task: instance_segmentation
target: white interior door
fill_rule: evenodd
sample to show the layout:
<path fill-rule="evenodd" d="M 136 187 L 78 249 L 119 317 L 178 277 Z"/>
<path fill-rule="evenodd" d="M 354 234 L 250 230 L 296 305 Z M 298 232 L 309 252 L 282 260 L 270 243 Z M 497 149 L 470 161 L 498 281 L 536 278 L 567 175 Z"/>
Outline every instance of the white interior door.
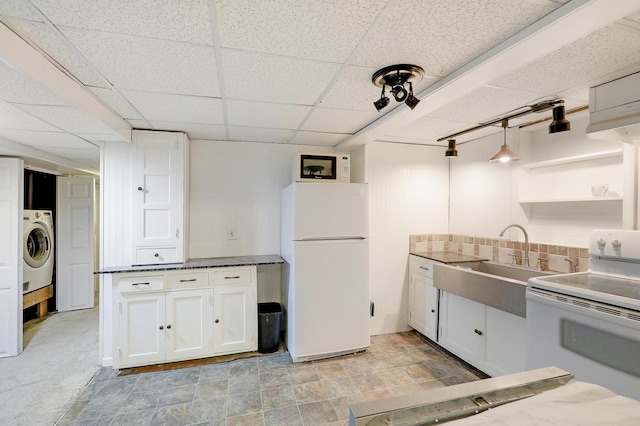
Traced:
<path fill-rule="evenodd" d="M 23 241 L 23 220 L 22 216 L 23 208 L 23 160 L 11 158 L 0 158 L 0 320 L 0 357 L 15 356 L 22 352 L 23 342 L 22 311 L 23 301 L 22 297 L 23 265 L 22 251 Z"/>
<path fill-rule="evenodd" d="M 66 311 L 94 307 L 94 217 L 93 206 L 94 180 L 90 178 L 57 177 L 57 205 L 55 241 L 56 245 L 56 287 L 57 307 L 58 311 Z"/>

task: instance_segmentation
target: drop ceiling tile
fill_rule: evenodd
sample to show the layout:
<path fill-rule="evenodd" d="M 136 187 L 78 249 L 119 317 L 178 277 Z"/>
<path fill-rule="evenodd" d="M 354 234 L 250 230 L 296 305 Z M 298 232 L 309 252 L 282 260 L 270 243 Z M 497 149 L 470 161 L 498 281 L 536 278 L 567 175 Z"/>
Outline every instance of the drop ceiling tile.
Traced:
<path fill-rule="evenodd" d="M 131 143 L 131 141 L 126 139 L 122 136 L 118 134 L 114 133 L 109 134 L 91 133 L 81 133 L 77 132 L 73 134 L 80 138 L 90 142 L 99 147 L 102 143 L 109 142 L 116 142 Z"/>
<path fill-rule="evenodd" d="M 63 99 L 46 89 L 41 85 L 15 69 L 4 62 L 0 59 L 0 99 L 7 102 L 29 104 L 62 105 L 67 105 Z"/>
<path fill-rule="evenodd" d="M 224 124 L 224 119 L 221 100 L 217 98 L 198 96 L 188 96 L 160 93 L 154 93 L 123 90 L 122 93 L 129 101 L 144 117 L 147 121 L 158 121 L 215 124 Z"/>
<path fill-rule="evenodd" d="M 31 20 L 32 21 L 40 21 L 41 19 L 40 14 L 35 10 L 33 8 L 30 3 L 23 0 L 2 0 L 0 3 L 0 16 L 11 17 Z"/>
<path fill-rule="evenodd" d="M 338 62 L 344 62 L 348 57 L 386 6 L 389 0 L 360 0 L 338 1 L 296 0 L 268 0 L 256 1 L 216 0 L 216 5 L 221 45 L 225 47 L 297 57 Z"/>
<path fill-rule="evenodd" d="M 313 105 L 325 89 L 339 69 L 339 64 L 260 54 L 223 49 L 222 56 L 227 98 L 233 99 L 308 105 Z"/>
<path fill-rule="evenodd" d="M 142 119 L 141 115 L 134 108 L 126 99 L 113 89 L 100 88 L 96 87 L 88 87 L 102 102 L 108 106 L 123 118 L 126 119 Z"/>
<path fill-rule="evenodd" d="M 99 167 L 100 159 L 100 148 L 90 149 L 75 149 L 69 148 L 47 147 L 39 147 L 40 150 L 83 164 L 94 167 Z"/>
<path fill-rule="evenodd" d="M 123 34 L 132 35 L 202 44 L 212 44 L 212 39 L 208 0 L 200 0 L 179 1 L 171 0 L 121 0 L 99 1 L 73 0 L 31 0 L 56 26 L 65 26 Z"/>
<path fill-rule="evenodd" d="M 447 119 L 461 122 L 472 123 L 480 123 L 492 120 L 508 114 L 521 107 L 533 103 L 544 98 L 544 94 L 489 86 L 484 86 L 479 89 L 436 110 L 428 114 L 431 118 Z"/>
<path fill-rule="evenodd" d="M 218 80 L 213 47 L 207 46 L 144 38 L 63 28 L 63 32 L 82 53 L 117 89 L 126 89 L 206 96 L 219 96 Z"/>
<path fill-rule="evenodd" d="M 376 110 L 370 112 L 322 108 L 315 108 L 304 124 L 302 125 L 301 130 L 334 133 L 353 134 L 381 116 Z"/>
<path fill-rule="evenodd" d="M 38 118 L 22 109 L 10 104 L 4 102 L 0 102 L 0 128 L 7 129 L 18 129 L 40 131 L 49 131 L 54 132 L 61 130 L 44 122 Z"/>
<path fill-rule="evenodd" d="M 389 138 L 412 139 L 419 141 L 435 141 L 439 138 L 466 128 L 474 126 L 476 123 L 469 122 L 465 123 L 450 120 L 433 118 L 424 116 L 404 126 L 385 133 L 385 137 Z"/>
<path fill-rule="evenodd" d="M 6 129 L 0 129 L 0 136 L 18 143 L 34 147 L 56 147 L 65 148 L 88 149 L 98 148 L 89 142 L 69 133 L 55 132 L 44 132 L 24 130 Z"/>
<path fill-rule="evenodd" d="M 294 136 L 295 130 L 257 128 L 243 127 L 229 126 L 229 139 L 236 141 L 266 142 L 273 143 L 286 143 Z"/>
<path fill-rule="evenodd" d="M 151 124 L 155 130 L 177 131 L 186 132 L 190 140 L 200 139 L 207 140 L 225 140 L 226 136 L 225 127 L 222 125 L 213 125 L 196 123 L 174 122 L 170 122 L 152 121 Z"/>
<path fill-rule="evenodd" d="M 72 133 L 92 133 L 96 134 L 105 133 L 103 134 L 113 133 L 112 130 L 86 113 L 76 108 L 67 106 L 51 106 L 29 105 L 23 105 L 22 108 L 37 117 L 46 122 L 53 124 L 61 129 L 65 130 Z"/>
<path fill-rule="evenodd" d="M 599 84 L 607 81 L 600 81 L 601 76 L 610 74 L 622 69 L 640 71 L 640 32 L 632 32 L 624 30 L 621 26 L 614 24 L 589 35 L 542 58 L 528 65 L 495 80 L 491 84 L 511 88 L 521 88 L 525 87 L 529 90 L 541 93 L 554 94 L 570 88 Z"/>
<path fill-rule="evenodd" d="M 232 126 L 259 127 L 287 129 L 297 129 L 305 117 L 312 108 L 308 106 L 285 104 L 264 103 L 233 100 L 228 100 L 226 104 L 228 117 L 228 124 Z"/>
<path fill-rule="evenodd" d="M 482 1 L 454 0 L 398 0 L 382 14 L 387 18 L 378 25 L 361 44 L 352 57 L 351 64 L 377 68 L 398 63 L 409 63 L 421 66 L 425 69 L 427 75 L 443 77 L 562 5 L 554 2 L 541 2 L 504 0 Z"/>
<path fill-rule="evenodd" d="M 295 135 L 289 142 L 290 144 L 294 144 L 318 146 L 329 146 L 334 147 L 351 135 L 344 134 L 316 132 L 302 131 L 298 131 Z"/>
<path fill-rule="evenodd" d="M 30 43 L 36 45 L 48 55 L 63 68 L 84 84 L 98 87 L 102 87 L 106 86 L 106 81 L 81 55 L 72 48 L 60 33 L 56 32 L 43 23 L 12 19 L 7 21 L 10 28 Z"/>

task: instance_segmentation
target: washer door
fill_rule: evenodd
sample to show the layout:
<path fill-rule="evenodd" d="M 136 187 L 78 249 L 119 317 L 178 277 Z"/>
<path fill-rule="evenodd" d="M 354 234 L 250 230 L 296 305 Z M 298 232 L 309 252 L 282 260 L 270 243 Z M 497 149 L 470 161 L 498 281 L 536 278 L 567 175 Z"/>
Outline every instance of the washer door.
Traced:
<path fill-rule="evenodd" d="M 40 223 L 36 222 L 28 226 L 25 230 L 25 234 L 23 254 L 24 260 L 28 265 L 34 268 L 41 268 L 47 261 L 51 254 L 51 238 L 46 228 Z"/>

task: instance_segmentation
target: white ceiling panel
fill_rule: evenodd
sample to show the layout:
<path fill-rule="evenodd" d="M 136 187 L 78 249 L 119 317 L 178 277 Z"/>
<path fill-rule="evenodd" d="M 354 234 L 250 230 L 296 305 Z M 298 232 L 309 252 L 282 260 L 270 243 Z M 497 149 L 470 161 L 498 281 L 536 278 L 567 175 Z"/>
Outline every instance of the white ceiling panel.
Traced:
<path fill-rule="evenodd" d="M 52 29 L 43 23 L 12 19 L 7 21 L 11 28 L 23 38 L 43 51 L 64 69 L 85 85 L 100 87 L 106 86 L 106 81 L 95 68 L 94 68 L 81 56 L 73 49 L 60 33 Z"/>
<path fill-rule="evenodd" d="M 89 142 L 72 134 L 60 132 L 41 132 L 25 130 L 5 129 L 0 129 L 0 136 L 15 142 L 35 147 L 43 147 L 47 146 L 52 147 L 86 149 L 93 149 L 97 147 Z"/>
<path fill-rule="evenodd" d="M 594 33 L 582 39 L 503 77 L 498 78 L 491 83 L 499 86 L 513 88 L 527 87 L 531 90 L 542 93 L 556 93 L 567 89 L 581 86 L 588 87 L 590 83 L 595 84 L 607 81 L 598 81 L 600 76 L 611 74 L 617 70 L 630 67 L 636 71 L 640 70 L 640 31 L 629 31 L 618 25 L 612 25 Z"/>
<path fill-rule="evenodd" d="M 361 111 L 352 111 L 324 108 L 316 108 L 302 125 L 301 130 L 335 133 L 352 134 L 364 127 L 368 123 L 379 117 L 379 113 L 376 110 L 367 112 Z"/>
<path fill-rule="evenodd" d="M 55 125 L 71 133 L 83 133 L 106 134 L 113 133 L 110 128 L 96 120 L 82 111 L 76 108 L 68 106 L 53 106 L 31 105 L 22 105 L 21 107 L 25 110 L 44 121 Z"/>
<path fill-rule="evenodd" d="M 151 124 L 155 130 L 178 131 L 185 132 L 191 140 L 195 139 L 216 140 L 225 140 L 226 138 L 225 126 L 221 125 L 212 125 L 195 123 L 173 122 L 166 122 L 152 121 Z"/>
<path fill-rule="evenodd" d="M 263 103 L 233 100 L 228 100 L 227 105 L 228 123 L 232 126 L 258 127 L 288 129 L 297 129 L 311 109 L 309 106 L 284 104 Z"/>
<path fill-rule="evenodd" d="M 52 0 L 31 0 L 56 26 L 66 26 L 101 31 L 202 44 L 212 44 L 208 0 L 183 0 L 179 1 L 171 0 L 112 0 L 108 1 L 86 0 L 72 0 L 68 1 Z"/>
<path fill-rule="evenodd" d="M 270 0 L 252 1 L 216 0 L 221 45 L 227 47 L 258 52 L 335 62 L 344 62 L 358 44 L 387 4 L 387 0 L 320 1 L 314 0 Z"/>
<path fill-rule="evenodd" d="M 121 92 L 141 114 L 149 121 L 158 121 L 215 124 L 224 124 L 224 119 L 221 100 L 218 98 L 195 96 L 187 96 L 168 94 L 131 91 L 126 90 Z"/>
<path fill-rule="evenodd" d="M 63 28 L 64 34 L 95 66 L 117 89 L 131 89 L 160 92 L 206 96 L 219 96 L 218 80 L 213 47 L 153 39 L 123 36 L 116 34 L 93 32 Z"/>
<path fill-rule="evenodd" d="M 62 105 L 67 105 L 65 101 L 61 98 L 31 79 L 4 62 L 0 60 L 0 90 L 0 99 L 7 102 L 33 104 Z"/>
<path fill-rule="evenodd" d="M 309 145 L 318 146 L 335 146 L 350 135 L 343 134 L 302 131 L 298 131 L 295 135 L 289 142 L 291 144 Z"/>
<path fill-rule="evenodd" d="M 88 87 L 88 89 L 94 93 L 104 103 L 125 119 L 142 119 L 142 117 L 130 103 L 121 95 L 113 89 L 109 89 L 97 87 Z"/>
<path fill-rule="evenodd" d="M 266 129 L 243 127 L 229 126 L 229 139 L 236 141 L 251 141 L 275 143 L 287 143 L 293 136 L 295 132 L 294 130 L 280 129 Z"/>
<path fill-rule="evenodd" d="M 361 45 L 352 58 L 352 64 L 380 68 L 384 66 L 399 63 L 409 63 L 418 65 L 424 68 L 427 75 L 443 77 L 478 56 L 478 52 L 484 52 L 558 7 L 559 3 L 504 0 L 481 1 L 457 0 L 398 0 L 391 2 L 392 6 L 384 12 L 386 18 Z"/>
<path fill-rule="evenodd" d="M 323 92 L 341 66 L 338 64 L 252 53 L 223 49 L 223 66 L 226 88 L 226 97 L 234 99 L 307 105 L 313 105 Z"/>
<path fill-rule="evenodd" d="M 490 121 L 495 118 L 509 114 L 513 110 L 545 98 L 544 93 L 535 93 L 489 86 L 484 86 L 470 94 L 430 113 L 429 117 L 475 124 Z"/>
<path fill-rule="evenodd" d="M 23 0 L 2 0 L 0 3 L 0 14 L 8 17 L 12 17 L 26 19 L 34 21 L 40 21 L 41 19 L 40 15 L 31 7 L 29 3 Z"/>
<path fill-rule="evenodd" d="M 0 102 L 0 128 L 9 129 L 18 129 L 40 131 L 50 131 L 54 132 L 61 130 L 46 123 L 29 113 L 19 108 L 4 102 Z"/>
<path fill-rule="evenodd" d="M 90 149 L 76 149 L 70 148 L 48 147 L 37 147 L 41 150 L 62 157 L 71 159 L 75 161 L 85 163 L 94 167 L 99 167 L 100 159 L 100 148 Z"/>
<path fill-rule="evenodd" d="M 443 119 L 432 118 L 424 116 L 418 119 L 401 128 L 396 129 L 394 132 L 390 132 L 386 135 L 392 138 L 411 139 L 426 141 L 434 141 L 446 135 L 451 134 L 474 125 L 473 123 L 464 123 Z"/>

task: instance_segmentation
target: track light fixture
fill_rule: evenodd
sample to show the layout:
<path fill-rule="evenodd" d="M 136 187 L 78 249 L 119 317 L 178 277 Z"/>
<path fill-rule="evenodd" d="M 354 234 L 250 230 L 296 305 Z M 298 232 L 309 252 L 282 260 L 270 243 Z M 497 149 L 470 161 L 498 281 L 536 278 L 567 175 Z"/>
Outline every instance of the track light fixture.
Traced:
<path fill-rule="evenodd" d="M 570 123 L 565 116 L 565 112 L 564 101 L 560 101 L 560 104 L 554 107 L 552 111 L 553 120 L 549 126 L 549 133 L 551 134 L 570 130 Z"/>
<path fill-rule="evenodd" d="M 404 102 L 412 111 L 420 101 L 413 95 L 412 82 L 416 82 L 422 79 L 424 72 L 422 68 L 416 65 L 408 64 L 400 64 L 385 67 L 375 72 L 372 76 L 372 83 L 378 87 L 382 87 L 382 91 L 380 99 L 374 102 L 374 107 L 379 111 L 388 105 L 390 99 L 385 96 L 385 86 L 389 86 L 391 94 L 397 102 Z M 408 91 L 405 86 L 408 85 Z"/>
<path fill-rule="evenodd" d="M 505 163 L 513 161 L 517 161 L 521 158 L 517 154 L 510 150 L 507 144 L 507 134 L 508 120 L 503 118 L 502 123 L 504 137 L 504 141 L 500 151 L 490 158 L 488 162 L 498 162 Z"/>
<path fill-rule="evenodd" d="M 449 139 L 448 142 L 448 147 L 446 151 L 445 152 L 445 157 L 457 157 L 458 153 L 456 147 L 456 141 L 453 139 Z"/>

